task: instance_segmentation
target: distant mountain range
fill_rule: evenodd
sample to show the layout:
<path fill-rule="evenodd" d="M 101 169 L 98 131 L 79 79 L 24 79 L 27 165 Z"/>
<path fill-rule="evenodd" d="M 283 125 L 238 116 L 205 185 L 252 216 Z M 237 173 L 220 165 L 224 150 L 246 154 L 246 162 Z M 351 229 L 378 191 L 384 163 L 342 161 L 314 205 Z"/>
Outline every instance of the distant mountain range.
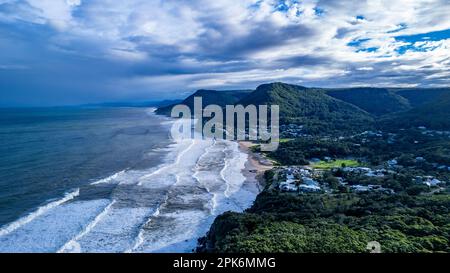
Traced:
<path fill-rule="evenodd" d="M 280 105 L 280 124 L 299 124 L 304 125 L 308 133 L 318 134 L 322 132 L 341 131 L 352 132 L 378 127 L 393 129 L 402 127 L 425 126 L 434 129 L 450 129 L 450 88 L 423 89 L 405 88 L 346 88 L 334 89 L 312 88 L 282 83 L 262 84 L 254 90 L 235 90 L 229 91 L 199 90 L 180 103 L 193 108 L 194 97 L 199 96 L 203 98 L 203 106 L 214 104 L 222 106 L 240 104 L 245 106 L 250 104 L 259 105 Z M 158 114 L 169 115 L 173 105 L 168 105 L 157 110 Z"/>
<path fill-rule="evenodd" d="M 169 105 L 175 105 L 182 102 L 182 100 L 160 100 L 162 101 L 157 101 L 137 102 L 108 102 L 104 103 L 88 104 L 82 105 L 80 106 L 95 107 L 155 107 L 159 108 L 168 106 Z"/>

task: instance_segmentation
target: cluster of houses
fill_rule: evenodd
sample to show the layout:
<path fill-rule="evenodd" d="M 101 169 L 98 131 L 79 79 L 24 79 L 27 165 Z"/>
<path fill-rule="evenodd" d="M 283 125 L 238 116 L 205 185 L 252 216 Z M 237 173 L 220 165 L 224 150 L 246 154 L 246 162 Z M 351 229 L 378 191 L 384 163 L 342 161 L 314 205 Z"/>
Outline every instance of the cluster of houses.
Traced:
<path fill-rule="evenodd" d="M 395 193 L 394 190 L 382 187 L 381 185 L 353 185 L 349 187 L 352 191 L 361 193 L 362 192 L 369 192 L 374 191 L 386 193 L 390 194 L 394 194 Z"/>
<path fill-rule="evenodd" d="M 450 171 L 450 166 L 444 165 L 437 163 L 431 163 L 429 164 L 438 170 L 445 171 Z M 392 159 L 392 160 L 387 161 L 387 166 L 392 169 L 398 168 L 399 167 L 398 162 L 396 159 Z M 424 163 L 428 161 L 423 157 L 416 157 L 415 160 L 416 163 Z"/>
<path fill-rule="evenodd" d="M 376 137 L 383 137 L 383 132 L 381 131 L 366 131 L 360 134 L 361 136 Z"/>
<path fill-rule="evenodd" d="M 329 193 L 333 191 L 326 185 L 321 184 L 319 181 L 322 174 L 322 170 L 316 170 L 312 168 L 303 166 L 291 166 L 289 167 L 279 167 L 275 169 L 276 186 L 280 191 L 298 193 Z M 345 167 L 340 169 L 347 174 L 371 177 L 385 177 L 386 175 L 395 173 L 395 171 L 383 168 L 379 169 L 373 169 L 365 167 Z M 378 185 L 348 185 L 344 178 L 337 177 L 338 181 L 341 186 L 346 186 L 351 191 L 359 193 L 372 192 L 380 192 L 390 194 L 395 194 L 394 190 Z M 418 176 L 414 179 L 416 183 L 423 184 L 432 187 L 439 187 L 445 183 L 432 176 Z M 390 164 L 397 164 L 394 159 Z"/>
<path fill-rule="evenodd" d="M 381 169 L 374 169 L 376 170 L 366 167 L 344 167 L 346 168 L 342 168 L 342 170 L 343 172 L 355 174 L 360 175 L 364 175 L 368 177 L 384 177 L 385 175 L 395 173 L 395 172 L 391 170 L 387 170 L 383 168 Z"/>
<path fill-rule="evenodd" d="M 303 125 L 291 124 L 287 124 L 289 125 L 282 125 L 280 126 L 281 136 L 283 138 L 296 138 L 306 136 L 303 131 L 304 127 Z"/>
<path fill-rule="evenodd" d="M 307 193 L 332 192 L 327 185 L 319 182 L 323 171 L 303 166 L 293 166 L 289 167 L 285 166 L 277 168 L 276 175 L 276 182 L 275 187 L 284 192 Z M 397 159 L 393 159 L 386 162 L 385 168 L 373 169 L 366 167 L 345 167 L 340 169 L 347 174 L 378 178 L 382 178 L 388 175 L 396 173 L 401 167 Z M 341 186 L 345 186 L 352 191 L 361 193 L 366 192 L 374 192 L 374 191 L 393 194 L 395 192 L 391 189 L 385 188 L 380 185 L 348 185 L 343 178 L 337 177 L 338 181 Z M 289 124 L 280 126 L 283 138 L 296 138 L 304 136 L 303 131 L 303 125 Z M 414 180 L 418 183 L 426 185 L 430 187 L 438 187 L 445 183 L 432 176 L 417 176 Z M 377 138 L 384 137 L 383 131 L 366 131 L 349 138 L 362 137 L 362 143 L 370 142 L 370 138 Z M 450 137 L 450 131 L 438 131 L 430 130 L 422 126 L 417 128 L 422 131 L 422 134 L 431 136 L 440 135 L 438 136 L 447 135 Z M 439 170 L 450 171 L 450 166 L 442 165 L 435 163 L 429 163 Z M 397 134 L 391 133 L 387 133 L 388 143 L 394 144 L 396 141 Z M 415 157 L 415 163 L 426 163 L 426 159 L 422 157 Z M 314 158 L 310 160 L 311 163 L 320 162 L 320 159 Z M 325 157 L 323 161 L 330 161 L 331 157 Z"/>
<path fill-rule="evenodd" d="M 386 176 L 387 174 L 394 173 L 392 170 L 380 169 L 373 169 L 365 167 L 346 167 L 341 170 L 348 174 L 363 175 L 369 177 L 379 177 L 381 178 Z M 395 192 L 391 189 L 385 188 L 380 185 L 353 185 L 349 187 L 351 191 L 362 193 L 363 192 L 370 192 L 374 191 L 392 194 Z M 348 185 L 343 179 L 340 179 L 339 182 L 342 185 Z"/>
<path fill-rule="evenodd" d="M 433 137 L 437 135 L 438 136 L 449 136 L 450 138 L 450 131 L 446 131 L 432 130 L 428 129 L 424 126 L 419 126 L 418 129 L 421 130 L 423 135 L 425 135 Z"/>
<path fill-rule="evenodd" d="M 281 167 L 277 169 L 277 173 L 278 189 L 284 192 L 309 193 L 332 192 L 326 185 L 321 185 L 317 180 L 318 177 L 322 175 L 322 171 L 312 169 L 308 167 L 297 167 Z M 369 176 L 383 177 L 383 176 L 390 171 L 382 169 L 378 170 L 373 170 L 369 168 L 361 167 L 348 167 L 341 169 L 345 172 Z M 395 193 L 392 189 L 383 188 L 381 185 L 352 185 L 348 187 L 352 191 L 361 193 L 364 192 L 370 192 L 374 191 L 388 193 Z M 348 186 L 348 185 L 343 178 L 338 177 L 339 184 L 343 186 Z"/>
<path fill-rule="evenodd" d="M 297 192 L 301 193 L 312 192 L 321 192 L 322 189 L 319 183 L 314 178 L 317 174 L 314 170 L 304 167 L 286 167 L 279 169 L 278 174 L 279 180 L 281 180 L 279 184 L 279 190 L 286 192 Z"/>
<path fill-rule="evenodd" d="M 443 182 L 439 180 L 432 176 L 418 176 L 415 178 L 415 182 L 421 184 L 427 185 L 429 187 L 435 187 L 439 186 L 443 184 Z"/>

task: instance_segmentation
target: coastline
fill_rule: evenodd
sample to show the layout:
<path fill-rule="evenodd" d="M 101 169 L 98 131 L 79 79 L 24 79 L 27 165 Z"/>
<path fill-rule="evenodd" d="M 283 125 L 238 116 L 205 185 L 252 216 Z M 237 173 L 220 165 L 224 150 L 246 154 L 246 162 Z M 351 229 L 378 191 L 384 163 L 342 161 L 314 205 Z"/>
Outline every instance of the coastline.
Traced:
<path fill-rule="evenodd" d="M 266 185 L 266 182 L 264 176 L 265 171 L 270 170 L 274 168 L 272 162 L 264 158 L 261 154 L 253 152 L 250 147 L 256 145 L 249 141 L 239 141 L 239 149 L 248 155 L 248 159 L 242 172 L 248 182 L 255 182 L 257 185 L 260 193 Z"/>

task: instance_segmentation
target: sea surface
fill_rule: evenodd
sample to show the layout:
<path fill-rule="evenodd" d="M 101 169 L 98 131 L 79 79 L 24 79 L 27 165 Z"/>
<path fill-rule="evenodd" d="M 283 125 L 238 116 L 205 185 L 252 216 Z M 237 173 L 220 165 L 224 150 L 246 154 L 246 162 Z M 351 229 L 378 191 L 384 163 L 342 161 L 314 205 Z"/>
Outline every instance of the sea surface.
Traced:
<path fill-rule="evenodd" d="M 0 109 L 0 252 L 190 252 L 195 248 L 198 238 L 205 235 L 216 216 L 226 211 L 242 211 L 251 205 L 258 192 L 258 186 L 247 181 L 242 172 L 247 161 L 247 154 L 241 152 L 235 142 L 202 138 L 172 139 L 170 132 L 172 126 L 189 122 L 185 120 L 174 120 L 153 114 L 154 109 L 144 108 L 65 107 L 61 108 L 32 108 Z"/>

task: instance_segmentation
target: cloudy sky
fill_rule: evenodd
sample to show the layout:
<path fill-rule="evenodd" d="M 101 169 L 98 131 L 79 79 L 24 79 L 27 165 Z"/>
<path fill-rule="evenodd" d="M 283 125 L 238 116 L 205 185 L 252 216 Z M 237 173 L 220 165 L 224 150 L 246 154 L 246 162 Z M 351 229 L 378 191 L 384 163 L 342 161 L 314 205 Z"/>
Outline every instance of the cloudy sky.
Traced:
<path fill-rule="evenodd" d="M 450 86 L 450 0 L 373 0 L 367 1 L 323 0 L 289 1 L 269 0 L 126 0 L 0 0 L 0 105 L 44 105 L 126 100 L 148 100 L 181 97 L 199 88 L 220 89 L 253 88 L 262 83 L 280 81 L 307 86 L 330 87 L 355 86 Z"/>

